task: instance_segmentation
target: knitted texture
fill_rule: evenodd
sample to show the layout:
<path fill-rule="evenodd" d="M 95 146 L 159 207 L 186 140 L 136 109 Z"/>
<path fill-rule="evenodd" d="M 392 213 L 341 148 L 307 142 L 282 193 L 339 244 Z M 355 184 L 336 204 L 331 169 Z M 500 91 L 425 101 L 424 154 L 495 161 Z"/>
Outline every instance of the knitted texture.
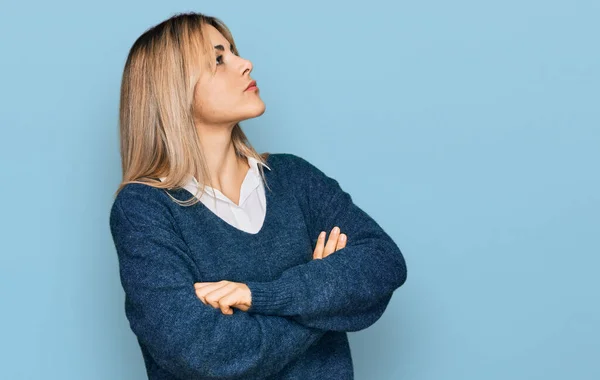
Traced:
<path fill-rule="evenodd" d="M 407 274 L 404 257 L 390 236 L 364 211 L 354 203 L 350 195 L 341 188 L 338 182 L 301 157 L 288 153 L 271 153 L 267 159 L 266 182 L 266 215 L 262 228 L 255 234 L 245 232 L 227 223 L 200 202 L 190 207 L 179 206 L 163 190 L 142 184 L 128 184 L 117 195 L 110 212 L 110 227 L 118 258 L 121 283 L 125 293 L 125 314 L 140 346 L 149 380 L 184 379 L 318 379 L 353 380 L 353 367 L 347 332 L 363 330 L 376 322 L 384 312 L 395 290 L 405 282 Z M 247 312 L 234 308 L 231 316 L 198 300 L 192 285 L 196 282 L 216 282 L 222 280 L 245 283 L 251 291 L 252 305 Z M 329 233 L 335 225 L 349 238 L 346 247 L 320 260 L 312 260 L 312 254 L 321 230 Z M 185 189 L 173 189 L 168 192 L 181 201 L 193 195 Z"/>

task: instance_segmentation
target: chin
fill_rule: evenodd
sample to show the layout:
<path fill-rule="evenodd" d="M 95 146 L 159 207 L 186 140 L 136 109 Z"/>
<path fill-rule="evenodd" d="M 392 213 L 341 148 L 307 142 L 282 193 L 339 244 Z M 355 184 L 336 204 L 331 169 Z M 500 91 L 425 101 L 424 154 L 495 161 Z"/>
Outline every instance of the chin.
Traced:
<path fill-rule="evenodd" d="M 263 102 L 262 106 L 259 111 L 255 117 L 261 116 L 266 110 L 266 106 Z"/>
<path fill-rule="evenodd" d="M 243 119 L 249 119 L 258 117 L 262 115 L 266 111 L 266 107 L 263 102 L 260 106 L 253 107 L 252 109 L 245 113 Z"/>

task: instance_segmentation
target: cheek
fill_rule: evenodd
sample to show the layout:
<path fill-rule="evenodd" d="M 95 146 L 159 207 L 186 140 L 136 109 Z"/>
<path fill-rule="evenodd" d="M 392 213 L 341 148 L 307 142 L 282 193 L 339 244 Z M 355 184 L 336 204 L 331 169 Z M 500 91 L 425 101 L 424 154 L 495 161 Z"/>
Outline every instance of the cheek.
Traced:
<path fill-rule="evenodd" d="M 194 116 L 208 123 L 215 123 L 232 120 L 238 117 L 239 112 L 244 112 L 244 105 L 241 104 L 240 97 L 231 91 L 227 92 L 225 89 L 219 90 L 213 89 L 213 93 L 200 96 L 194 101 Z"/>
<path fill-rule="evenodd" d="M 206 89 L 199 94 L 200 104 L 207 110 L 220 110 L 229 109 L 230 106 L 239 102 L 240 95 L 244 95 L 241 91 L 237 91 L 233 86 L 226 83 L 213 84 L 209 89 Z"/>
<path fill-rule="evenodd" d="M 196 114 L 202 116 L 209 117 L 213 115 L 218 112 L 222 107 L 222 103 L 225 97 L 221 91 L 213 88 L 210 92 L 205 90 L 206 91 L 196 92 L 194 100 L 194 110 Z"/>

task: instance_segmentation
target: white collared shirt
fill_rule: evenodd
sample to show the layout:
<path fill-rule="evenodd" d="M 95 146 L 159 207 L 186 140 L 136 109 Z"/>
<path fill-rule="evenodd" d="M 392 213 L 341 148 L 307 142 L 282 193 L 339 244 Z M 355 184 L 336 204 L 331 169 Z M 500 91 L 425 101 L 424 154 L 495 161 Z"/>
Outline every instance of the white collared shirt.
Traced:
<path fill-rule="evenodd" d="M 256 233 L 262 228 L 266 213 L 266 201 L 264 184 L 258 167 L 259 161 L 252 157 L 248 157 L 248 163 L 250 167 L 242 183 L 240 191 L 239 206 L 237 205 L 221 192 L 207 185 L 199 200 L 215 214 L 228 223 L 241 230 L 251 233 Z M 197 193 L 199 185 L 195 177 L 192 176 L 190 180 L 184 187 L 188 191 L 193 194 Z M 266 164 L 262 164 L 269 170 L 272 170 Z M 161 177 L 162 182 L 166 177 Z"/>

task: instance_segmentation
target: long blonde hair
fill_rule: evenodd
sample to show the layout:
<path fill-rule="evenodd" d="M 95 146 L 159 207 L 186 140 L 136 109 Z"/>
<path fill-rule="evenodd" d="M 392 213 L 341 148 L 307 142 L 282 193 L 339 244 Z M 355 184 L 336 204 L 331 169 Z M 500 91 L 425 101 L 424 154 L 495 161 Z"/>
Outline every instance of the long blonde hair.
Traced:
<path fill-rule="evenodd" d="M 183 206 L 189 206 L 197 203 L 207 184 L 212 184 L 193 118 L 193 103 L 194 89 L 202 70 L 216 71 L 216 64 L 213 58 L 214 52 L 205 29 L 206 25 L 212 25 L 232 44 L 234 53 L 238 53 L 232 34 L 226 25 L 218 18 L 191 12 L 177 14 L 145 31 L 134 43 L 129 52 L 124 68 L 121 86 L 119 113 L 120 149 L 122 164 L 122 180 L 114 196 L 128 183 L 140 183 L 163 189 L 177 203 Z M 232 131 L 231 138 L 237 157 L 252 157 L 265 165 L 268 153 L 260 154 L 254 149 L 237 122 Z M 191 174 L 203 184 L 195 196 L 185 201 L 176 200 L 167 190 L 181 188 L 187 183 Z M 262 179 L 266 183 L 263 166 L 258 164 Z M 166 177 L 164 181 L 160 182 L 159 177 Z"/>

